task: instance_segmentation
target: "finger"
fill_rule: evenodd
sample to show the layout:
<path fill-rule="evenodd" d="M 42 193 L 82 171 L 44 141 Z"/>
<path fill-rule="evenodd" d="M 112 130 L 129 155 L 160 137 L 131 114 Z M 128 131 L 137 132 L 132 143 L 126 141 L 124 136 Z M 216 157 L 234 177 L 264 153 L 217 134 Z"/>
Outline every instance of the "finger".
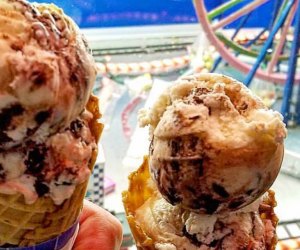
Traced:
<path fill-rule="evenodd" d="M 121 224 L 115 217 L 105 210 L 92 203 L 85 200 L 82 214 L 80 218 L 80 227 L 78 236 L 75 241 L 74 250 L 93 250 L 91 249 L 107 250 L 120 249 L 122 241 L 122 228 Z"/>

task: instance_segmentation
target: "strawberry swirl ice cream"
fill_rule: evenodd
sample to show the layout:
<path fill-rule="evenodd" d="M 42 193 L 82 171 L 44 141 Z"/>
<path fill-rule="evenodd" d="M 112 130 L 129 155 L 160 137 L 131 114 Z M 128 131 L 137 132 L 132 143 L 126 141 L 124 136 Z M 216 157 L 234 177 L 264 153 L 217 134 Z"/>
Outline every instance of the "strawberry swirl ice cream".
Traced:
<path fill-rule="evenodd" d="M 7 194 L 14 194 L 18 192 L 23 194 L 28 204 L 34 203 L 39 197 L 48 196 L 58 205 L 71 196 L 76 186 L 89 178 L 90 174 L 89 165 L 93 151 L 96 150 L 97 146 L 88 126 L 88 121 L 90 114 L 86 111 L 81 117 L 75 120 L 64 130 L 51 136 L 44 142 L 27 141 L 19 147 L 4 151 L 0 151 L 0 193 Z"/>

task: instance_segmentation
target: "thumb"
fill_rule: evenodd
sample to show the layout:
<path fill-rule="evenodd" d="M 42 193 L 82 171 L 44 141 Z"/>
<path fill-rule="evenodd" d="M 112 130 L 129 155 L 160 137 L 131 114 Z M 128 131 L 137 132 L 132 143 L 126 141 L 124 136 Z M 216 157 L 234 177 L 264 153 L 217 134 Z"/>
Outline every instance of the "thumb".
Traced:
<path fill-rule="evenodd" d="M 79 232 L 74 245 L 73 250 L 93 250 L 91 249 L 107 250 L 120 249 L 122 241 L 122 227 L 120 222 L 111 214 L 105 210 L 94 204 L 90 202 L 85 200 L 83 210 L 80 219 L 80 225 Z"/>

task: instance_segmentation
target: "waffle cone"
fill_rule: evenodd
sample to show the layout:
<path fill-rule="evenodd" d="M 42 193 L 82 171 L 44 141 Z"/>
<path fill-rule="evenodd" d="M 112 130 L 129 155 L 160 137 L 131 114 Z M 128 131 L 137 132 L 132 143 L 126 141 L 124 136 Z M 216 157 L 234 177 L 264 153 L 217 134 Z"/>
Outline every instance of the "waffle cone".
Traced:
<path fill-rule="evenodd" d="M 35 245 L 48 240 L 57 236 L 69 229 L 77 220 L 83 205 L 83 200 L 85 196 L 88 182 L 88 179 L 87 181 L 77 186 L 72 196 L 60 205 L 55 205 L 51 198 L 45 197 L 41 197 L 33 204 L 26 204 L 22 194 L 8 195 L 0 194 L 0 246 L 8 244 L 18 246 L 28 246 Z M 97 142 L 101 134 L 103 128 L 102 124 L 98 122 L 100 115 L 98 104 L 98 100 L 95 96 L 91 96 L 86 107 L 94 116 L 89 126 Z M 97 150 L 94 150 L 92 158 L 89 167 L 92 171 L 97 155 Z"/>
<path fill-rule="evenodd" d="M 157 243 L 164 243 L 159 241 L 161 238 L 159 234 L 164 234 L 164 232 L 160 232 L 153 224 L 147 225 L 145 224 L 150 223 L 146 216 L 151 216 L 151 210 L 143 210 L 145 219 L 143 221 L 139 220 L 136 211 L 144 204 L 151 199 L 155 201 L 160 195 L 154 183 L 150 177 L 148 162 L 148 157 L 144 157 L 144 160 L 141 166 L 129 176 L 129 185 L 128 190 L 122 193 L 123 202 L 127 219 L 138 249 L 141 250 L 156 250 L 155 245 Z M 264 224 L 265 220 L 271 220 L 274 228 L 277 226 L 278 220 L 273 208 L 276 206 L 275 195 L 273 191 L 268 191 L 261 204 L 259 210 L 260 216 Z M 266 250 L 274 250 L 277 243 L 277 238 L 275 234 L 272 239 L 271 243 L 266 243 Z M 252 250 L 251 245 L 246 249 Z"/>

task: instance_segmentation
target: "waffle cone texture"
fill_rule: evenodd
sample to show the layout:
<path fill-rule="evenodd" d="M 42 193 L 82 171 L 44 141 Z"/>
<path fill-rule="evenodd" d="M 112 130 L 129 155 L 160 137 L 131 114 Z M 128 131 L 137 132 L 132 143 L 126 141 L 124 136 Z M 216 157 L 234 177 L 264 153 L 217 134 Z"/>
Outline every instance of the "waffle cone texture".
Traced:
<path fill-rule="evenodd" d="M 73 194 L 70 199 L 66 200 L 60 205 L 55 205 L 51 198 L 47 197 L 41 197 L 33 204 L 26 204 L 22 194 L 8 195 L 0 194 L 0 246 L 6 245 L 25 246 L 32 246 L 56 237 L 70 228 L 77 220 L 82 209 L 88 183 L 88 180 L 77 186 Z M 93 118 L 90 123 L 89 126 L 94 137 L 98 141 L 102 132 L 103 126 L 98 120 L 101 116 L 99 111 L 98 100 L 95 96 L 91 96 L 86 106 L 87 110 L 93 114 Z M 89 167 L 92 170 L 97 157 L 97 150 L 94 150 Z"/>
<path fill-rule="evenodd" d="M 150 176 L 148 157 L 145 155 L 142 165 L 134 172 L 129 177 L 129 185 L 128 189 L 122 193 L 123 202 L 127 218 L 131 231 L 136 243 L 137 249 L 142 250 L 156 250 L 155 244 L 160 243 L 159 240 L 164 232 L 160 232 L 159 229 L 151 228 L 150 231 L 148 226 L 143 223 L 148 220 L 141 221 L 138 219 L 137 210 L 146 203 L 148 199 L 155 199 L 156 195 L 158 198 L 158 191 Z M 272 223 L 274 228 L 276 228 L 278 221 L 278 219 L 274 211 L 274 207 L 276 206 L 275 195 L 273 191 L 269 190 L 260 205 L 259 210 L 259 214 L 263 222 L 269 219 Z M 275 250 L 277 242 L 277 236 L 274 235 L 270 244 L 266 244 L 266 250 Z M 247 250 L 252 250 L 251 246 L 248 246 Z M 144 218 L 148 216 L 145 210 Z"/>

